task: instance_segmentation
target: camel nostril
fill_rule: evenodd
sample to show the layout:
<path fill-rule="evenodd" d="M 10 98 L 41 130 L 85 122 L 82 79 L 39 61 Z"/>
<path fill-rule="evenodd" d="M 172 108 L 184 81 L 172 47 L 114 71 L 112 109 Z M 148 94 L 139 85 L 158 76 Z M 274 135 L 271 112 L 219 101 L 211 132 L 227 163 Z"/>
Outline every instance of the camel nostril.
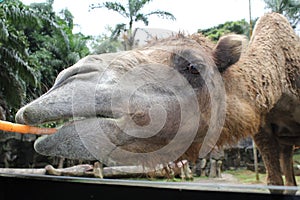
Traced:
<path fill-rule="evenodd" d="M 23 120 L 25 124 L 31 124 L 29 123 L 33 121 L 33 117 L 34 115 L 32 109 L 31 109 L 27 107 L 28 108 L 24 109 L 23 114 Z"/>

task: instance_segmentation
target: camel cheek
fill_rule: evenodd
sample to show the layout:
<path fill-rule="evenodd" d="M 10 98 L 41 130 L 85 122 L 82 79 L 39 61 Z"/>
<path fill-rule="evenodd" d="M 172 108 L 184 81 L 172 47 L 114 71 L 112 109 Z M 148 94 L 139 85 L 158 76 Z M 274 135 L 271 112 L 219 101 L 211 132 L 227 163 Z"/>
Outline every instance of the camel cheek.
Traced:
<path fill-rule="evenodd" d="M 132 120 L 138 125 L 141 126 L 145 126 L 149 125 L 150 121 L 150 117 L 149 114 L 141 111 L 136 113 L 132 116 Z"/>

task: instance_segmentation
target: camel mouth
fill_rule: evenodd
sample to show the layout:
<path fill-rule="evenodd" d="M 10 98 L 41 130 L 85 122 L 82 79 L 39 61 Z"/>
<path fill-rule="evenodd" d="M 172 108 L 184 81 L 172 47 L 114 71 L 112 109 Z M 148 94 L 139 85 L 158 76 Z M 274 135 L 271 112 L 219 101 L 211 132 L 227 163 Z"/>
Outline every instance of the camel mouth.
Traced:
<path fill-rule="evenodd" d="M 95 160 L 99 158 L 104 158 L 108 156 L 98 155 L 93 148 L 97 146 L 96 144 L 104 140 L 100 148 L 105 148 L 108 138 L 110 133 L 118 132 L 118 128 L 115 124 L 119 119 L 104 115 L 98 115 L 93 117 L 80 117 L 65 119 L 63 121 L 59 121 L 57 128 L 57 130 L 54 134 L 44 135 L 40 137 L 35 140 L 34 145 L 35 151 L 43 155 L 50 156 L 59 156 L 68 158 L 73 159 L 78 159 L 80 158 L 88 160 Z M 93 136 L 96 132 L 98 136 Z"/>
<path fill-rule="evenodd" d="M 52 121 L 47 121 L 41 124 L 40 124 L 36 126 L 44 127 L 51 126 L 51 128 L 56 128 L 58 131 L 52 134 L 57 134 L 61 128 L 62 129 L 64 127 L 71 126 L 76 123 L 91 119 L 104 120 L 114 120 L 119 118 L 121 117 L 115 117 L 111 115 L 98 114 L 95 116 L 89 116 L 73 117 L 66 118 Z M 51 135 L 49 134 L 44 134 L 47 135 Z"/>

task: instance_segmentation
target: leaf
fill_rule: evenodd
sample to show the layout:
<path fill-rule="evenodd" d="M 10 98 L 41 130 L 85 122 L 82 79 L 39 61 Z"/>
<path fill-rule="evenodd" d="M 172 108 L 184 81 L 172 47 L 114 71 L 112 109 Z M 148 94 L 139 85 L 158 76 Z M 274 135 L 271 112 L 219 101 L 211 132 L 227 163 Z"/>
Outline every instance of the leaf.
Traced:
<path fill-rule="evenodd" d="M 23 80 L 29 84 L 33 86 L 36 86 L 37 82 L 37 80 L 33 69 L 29 67 L 27 63 L 21 58 L 17 55 L 17 53 L 4 47 L 0 47 L 0 56 L 1 54 L 0 60 L 4 68 L 5 67 L 10 68 L 12 74 L 13 73 L 15 75 L 16 79 Z"/>
<path fill-rule="evenodd" d="M 1 65 L 0 68 L 1 68 L 0 77 L 1 96 L 5 99 L 7 104 L 12 107 L 19 107 L 21 104 L 24 98 L 24 87 L 23 83 L 19 81 L 12 72 L 8 68 Z"/>
<path fill-rule="evenodd" d="M 170 13 L 165 11 L 155 10 L 157 11 L 153 11 L 145 15 L 145 16 L 158 15 L 156 16 L 164 18 L 168 19 L 175 20 L 177 19 L 173 16 L 174 15 Z"/>
<path fill-rule="evenodd" d="M 7 41 L 7 39 L 9 35 L 6 25 L 4 23 L 3 19 L 0 19 L 0 42 L 1 40 L 3 41 Z"/>

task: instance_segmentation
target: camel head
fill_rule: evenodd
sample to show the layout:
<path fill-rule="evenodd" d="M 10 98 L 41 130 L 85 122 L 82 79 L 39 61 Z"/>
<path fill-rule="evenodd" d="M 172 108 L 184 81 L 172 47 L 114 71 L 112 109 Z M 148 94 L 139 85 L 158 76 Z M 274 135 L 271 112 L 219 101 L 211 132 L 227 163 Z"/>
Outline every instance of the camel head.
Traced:
<path fill-rule="evenodd" d="M 153 164 L 166 163 L 184 158 L 191 159 L 196 159 L 199 153 L 208 153 L 218 139 L 225 116 L 225 92 L 220 72 L 239 59 L 245 39 L 243 36 L 231 35 L 223 37 L 216 45 L 201 35 L 182 36 L 181 34 L 165 39 L 154 41 L 142 48 L 121 52 L 87 56 L 72 66 L 60 72 L 52 88 L 40 97 L 21 108 L 16 115 L 16 122 L 25 124 L 38 125 L 55 121 L 60 125 L 56 134 L 39 137 L 36 141 L 34 147 L 38 153 L 50 156 L 58 156 L 75 159 L 99 160 L 107 165 L 142 164 Z"/>

